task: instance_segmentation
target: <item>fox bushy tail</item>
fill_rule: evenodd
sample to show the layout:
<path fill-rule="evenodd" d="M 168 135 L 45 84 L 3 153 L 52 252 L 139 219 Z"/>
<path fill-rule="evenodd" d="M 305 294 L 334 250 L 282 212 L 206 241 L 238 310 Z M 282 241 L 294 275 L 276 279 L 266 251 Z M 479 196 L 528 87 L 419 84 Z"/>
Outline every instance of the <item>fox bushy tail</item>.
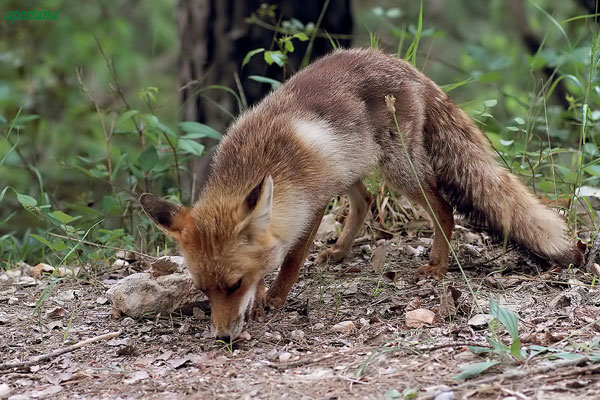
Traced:
<path fill-rule="evenodd" d="M 539 255 L 565 265 L 572 263 L 580 266 L 583 262 L 583 253 L 567 239 L 567 224 L 556 212 L 541 203 L 520 180 L 498 164 L 486 137 L 454 103 L 444 96 L 444 99 L 427 118 L 425 128 L 426 135 L 430 135 L 429 145 L 439 190 L 446 199 L 461 213 L 476 223 L 483 224 L 493 231 L 521 244 Z"/>

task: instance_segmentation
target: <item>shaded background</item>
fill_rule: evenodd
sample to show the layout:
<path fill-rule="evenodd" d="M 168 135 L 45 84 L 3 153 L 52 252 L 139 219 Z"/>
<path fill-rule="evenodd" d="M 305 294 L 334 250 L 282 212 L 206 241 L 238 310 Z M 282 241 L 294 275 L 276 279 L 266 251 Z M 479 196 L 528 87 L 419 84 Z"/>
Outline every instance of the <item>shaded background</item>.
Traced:
<path fill-rule="evenodd" d="M 0 260 L 4 266 L 17 260 L 50 257 L 48 248 L 28 234 L 60 231 L 60 223 L 38 215 L 49 210 L 60 210 L 77 219 L 68 223 L 80 237 L 94 225 L 87 238 L 112 246 L 151 249 L 162 239 L 152 233 L 135 200 L 144 190 L 165 194 L 188 204 L 197 193 L 208 167 L 208 157 L 198 158 L 198 153 L 209 154 L 218 141 L 207 137 L 193 139 L 204 148 L 181 149 L 174 161 L 166 129 L 176 137 L 185 133 L 177 124 L 182 121 L 199 121 L 222 133 L 240 110 L 258 101 L 273 86 L 249 78 L 254 75 L 282 81 L 305 62 L 340 46 L 375 46 L 404 56 L 417 35 L 420 39 L 415 64 L 448 92 L 483 128 L 507 165 L 516 168 L 537 189 L 555 195 L 572 193 L 576 184 L 598 185 L 598 166 L 591 165 L 581 177 L 572 175 L 577 158 L 566 150 L 555 167 L 545 160 L 541 168 L 531 167 L 546 147 L 580 149 L 587 164 L 598 159 L 599 130 L 593 123 L 600 116 L 597 65 L 597 23 L 587 15 L 595 12 L 595 1 L 523 0 L 494 0 L 489 2 L 424 0 L 421 31 L 419 27 L 420 2 L 410 1 L 331 0 L 279 1 L 212 0 L 98 1 L 50 0 L 46 1 L 4 1 L 0 7 L 1 16 L 12 10 L 60 10 L 57 21 L 0 21 L 0 191 L 8 187 L 0 202 Z M 311 51 L 307 54 L 308 41 L 293 40 L 294 47 L 284 68 L 266 63 L 261 52 L 242 68 L 247 53 L 258 48 L 278 50 L 278 37 L 303 31 L 310 36 L 319 25 Z M 31 196 L 40 208 L 23 209 L 15 193 Z M 583 124 L 583 104 L 588 108 L 587 121 Z M 582 142 L 582 125 L 586 131 L 586 140 Z M 553 176 L 551 184 L 542 178 Z"/>

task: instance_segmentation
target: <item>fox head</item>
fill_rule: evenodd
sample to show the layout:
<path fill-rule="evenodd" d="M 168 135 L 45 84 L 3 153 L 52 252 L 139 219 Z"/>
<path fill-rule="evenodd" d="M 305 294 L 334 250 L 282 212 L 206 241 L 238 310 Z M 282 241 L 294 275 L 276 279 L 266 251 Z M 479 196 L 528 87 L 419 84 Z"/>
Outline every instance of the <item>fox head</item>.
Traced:
<path fill-rule="evenodd" d="M 283 258 L 283 245 L 272 233 L 270 228 L 272 214 L 273 192 L 273 179 L 268 175 L 253 189 L 244 195 L 236 196 L 213 196 L 203 195 L 192 209 L 165 200 L 150 194 L 143 194 L 139 200 L 143 209 L 159 228 L 176 241 L 184 257 L 195 286 L 206 294 L 210 302 L 213 328 L 216 338 L 228 342 L 239 335 L 253 308 L 257 295 L 262 296 L 263 275 L 278 267 Z"/>

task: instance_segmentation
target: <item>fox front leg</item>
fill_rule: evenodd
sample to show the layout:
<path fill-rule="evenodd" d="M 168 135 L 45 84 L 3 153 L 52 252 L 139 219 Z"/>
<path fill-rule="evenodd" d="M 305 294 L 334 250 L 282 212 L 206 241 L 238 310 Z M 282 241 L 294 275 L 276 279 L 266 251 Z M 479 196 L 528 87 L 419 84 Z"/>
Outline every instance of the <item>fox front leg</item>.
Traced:
<path fill-rule="evenodd" d="M 291 289 L 291 288 L 298 278 L 300 269 L 311 247 L 314 236 L 318 229 L 326 207 L 325 205 L 314 216 L 309 229 L 297 243 L 293 247 L 286 256 L 281 266 L 278 274 L 275 280 L 270 287 L 266 295 L 265 304 L 268 308 L 279 308 L 284 304 Z"/>

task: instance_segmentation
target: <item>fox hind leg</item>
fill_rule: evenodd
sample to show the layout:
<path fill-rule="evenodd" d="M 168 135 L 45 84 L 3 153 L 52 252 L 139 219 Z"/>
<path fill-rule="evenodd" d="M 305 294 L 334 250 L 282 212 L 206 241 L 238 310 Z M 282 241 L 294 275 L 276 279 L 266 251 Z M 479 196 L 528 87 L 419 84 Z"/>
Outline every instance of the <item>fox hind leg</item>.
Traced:
<path fill-rule="evenodd" d="M 429 187 L 424 190 L 426 198 L 422 195 L 411 196 L 411 199 L 421 205 L 428 213 L 434 226 L 434 234 L 429 264 L 422 266 L 417 270 L 419 274 L 439 280 L 443 277 L 447 269 L 448 264 L 449 244 L 454 226 L 453 209 L 441 196 L 435 189 Z"/>
<path fill-rule="evenodd" d="M 388 152 L 389 160 L 382 165 L 385 179 L 392 187 L 408 196 L 413 201 L 425 208 L 429 215 L 434 227 L 434 234 L 429 264 L 419 268 L 417 273 L 440 280 L 447 270 L 450 238 L 454 227 L 453 208 L 438 192 L 434 173 L 427 161 L 427 157 L 419 152 L 417 147 L 412 147 L 415 152 L 411 158 L 416 161 L 414 170 L 403 153 L 394 152 L 392 147 Z M 415 169 L 420 177 L 413 176 Z"/>
<path fill-rule="evenodd" d="M 317 260 L 318 263 L 323 263 L 328 261 L 339 262 L 349 254 L 352 248 L 353 243 L 357 233 L 364 221 L 372 200 L 372 197 L 362 182 L 358 181 L 348 189 L 346 193 L 350 201 L 350 209 L 340 236 L 332 247 L 321 252 Z"/>

